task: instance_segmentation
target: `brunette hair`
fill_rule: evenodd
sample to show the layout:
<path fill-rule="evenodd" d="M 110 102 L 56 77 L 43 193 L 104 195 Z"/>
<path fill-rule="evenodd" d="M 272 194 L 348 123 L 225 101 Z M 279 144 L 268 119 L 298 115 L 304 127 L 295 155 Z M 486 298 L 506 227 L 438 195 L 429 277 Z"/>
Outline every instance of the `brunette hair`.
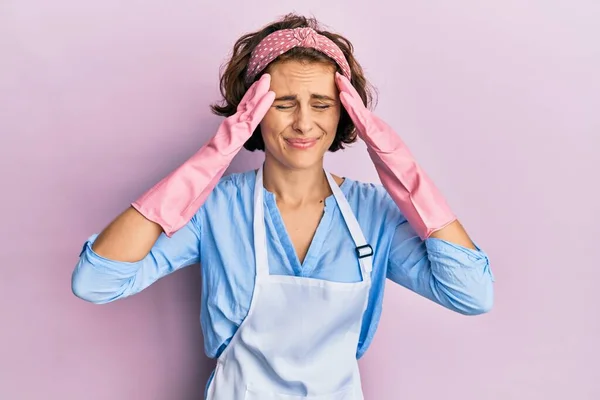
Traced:
<path fill-rule="evenodd" d="M 343 53 L 350 67 L 352 77 L 351 82 L 366 106 L 371 108 L 373 100 L 373 91 L 366 79 L 362 68 L 353 55 L 353 47 L 350 41 L 342 36 L 322 29 L 317 20 L 313 17 L 309 18 L 292 13 L 284 16 L 279 20 L 268 25 L 257 31 L 243 35 L 235 43 L 231 57 L 221 68 L 220 89 L 223 98 L 220 104 L 211 105 L 212 112 L 221 116 L 228 117 L 236 113 L 238 105 L 249 87 L 265 73 L 267 68 L 257 75 L 252 82 L 246 82 L 246 73 L 252 51 L 265 37 L 274 32 L 283 29 L 291 29 L 307 27 L 312 29 L 336 43 Z M 297 61 L 312 63 L 325 63 L 333 66 L 341 73 L 340 68 L 334 60 L 325 54 L 312 48 L 295 47 L 277 57 L 271 64 L 278 62 Z M 335 138 L 328 151 L 334 152 L 344 148 L 344 144 L 350 144 L 356 141 L 356 128 L 343 106 Z M 265 150 L 265 145 L 258 125 L 251 137 L 243 146 L 250 151 Z"/>

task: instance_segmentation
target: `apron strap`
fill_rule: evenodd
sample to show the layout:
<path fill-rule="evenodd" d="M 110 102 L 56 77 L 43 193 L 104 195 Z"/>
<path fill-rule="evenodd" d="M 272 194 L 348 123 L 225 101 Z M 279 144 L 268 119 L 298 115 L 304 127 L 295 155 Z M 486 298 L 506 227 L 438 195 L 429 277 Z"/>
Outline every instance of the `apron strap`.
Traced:
<path fill-rule="evenodd" d="M 352 238 L 356 246 L 355 250 L 361 267 L 361 271 L 363 276 L 363 280 L 370 279 L 370 274 L 372 270 L 372 264 L 373 250 L 370 244 L 368 244 L 366 239 L 354 214 L 346 198 L 341 189 L 330 174 L 326 171 L 326 176 L 344 220 L 350 232 Z"/>
<path fill-rule="evenodd" d="M 268 276 L 269 274 L 266 233 L 264 214 L 264 200 L 263 167 L 262 164 L 256 175 L 256 179 L 254 193 L 254 218 L 253 222 L 254 244 L 256 271 L 257 276 Z"/>

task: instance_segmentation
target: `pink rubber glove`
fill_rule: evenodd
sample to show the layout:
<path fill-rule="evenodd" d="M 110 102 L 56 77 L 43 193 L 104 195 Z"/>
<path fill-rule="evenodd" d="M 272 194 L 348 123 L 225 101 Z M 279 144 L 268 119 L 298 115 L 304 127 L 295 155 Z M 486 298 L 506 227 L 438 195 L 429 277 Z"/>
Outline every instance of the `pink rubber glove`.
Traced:
<path fill-rule="evenodd" d="M 384 122 L 367 109 L 359 95 L 348 79 L 340 74 L 336 74 L 336 83 L 340 92 L 340 100 L 357 128 L 359 137 L 366 142 L 369 155 L 373 161 L 381 181 L 389 194 L 411 225 L 422 239 L 426 239 L 434 232 L 445 227 L 457 219 L 449 207 L 444 198 L 427 175 L 417 164 L 407 147 L 396 133 Z"/>
<path fill-rule="evenodd" d="M 175 232 L 189 222 L 217 184 L 234 157 L 241 149 L 265 115 L 274 101 L 275 93 L 270 90 L 270 74 L 265 74 L 249 88 L 237 108 L 237 112 L 223 121 L 219 127 L 217 133 L 197 152 L 184 163 L 135 201 L 131 205 L 148 219 L 160 225 L 167 236 L 171 237 Z"/>

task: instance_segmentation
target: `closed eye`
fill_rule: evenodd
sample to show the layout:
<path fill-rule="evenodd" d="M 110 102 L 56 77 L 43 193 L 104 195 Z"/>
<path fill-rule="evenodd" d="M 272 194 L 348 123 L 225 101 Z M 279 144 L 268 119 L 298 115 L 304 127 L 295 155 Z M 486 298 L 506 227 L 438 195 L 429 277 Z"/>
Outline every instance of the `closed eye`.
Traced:
<path fill-rule="evenodd" d="M 288 110 L 294 107 L 294 105 L 277 105 L 274 107 L 278 110 Z M 331 107 L 331 105 L 323 104 L 325 105 L 314 105 L 313 108 L 321 110 L 323 110 L 327 109 Z"/>

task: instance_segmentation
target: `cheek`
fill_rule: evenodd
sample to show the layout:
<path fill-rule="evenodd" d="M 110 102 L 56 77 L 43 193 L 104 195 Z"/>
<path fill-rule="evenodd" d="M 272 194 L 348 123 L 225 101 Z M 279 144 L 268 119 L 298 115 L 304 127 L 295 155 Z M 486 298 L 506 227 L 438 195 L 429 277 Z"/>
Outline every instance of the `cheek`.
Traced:
<path fill-rule="evenodd" d="M 285 123 L 282 119 L 280 114 L 276 110 L 270 109 L 267 113 L 263 119 L 260 123 L 261 133 L 266 148 L 272 150 L 274 145 L 276 145 L 277 139 L 281 132 L 285 130 Z"/>
<path fill-rule="evenodd" d="M 274 133 L 278 133 L 288 125 L 291 123 L 289 114 L 283 113 L 275 109 L 271 108 L 266 114 L 261 123 L 261 129 L 265 132 Z"/>
<path fill-rule="evenodd" d="M 325 132 L 326 131 L 330 136 L 335 136 L 339 122 L 341 114 L 339 109 L 331 110 L 331 112 L 324 113 L 320 116 L 319 120 L 319 124 Z"/>

